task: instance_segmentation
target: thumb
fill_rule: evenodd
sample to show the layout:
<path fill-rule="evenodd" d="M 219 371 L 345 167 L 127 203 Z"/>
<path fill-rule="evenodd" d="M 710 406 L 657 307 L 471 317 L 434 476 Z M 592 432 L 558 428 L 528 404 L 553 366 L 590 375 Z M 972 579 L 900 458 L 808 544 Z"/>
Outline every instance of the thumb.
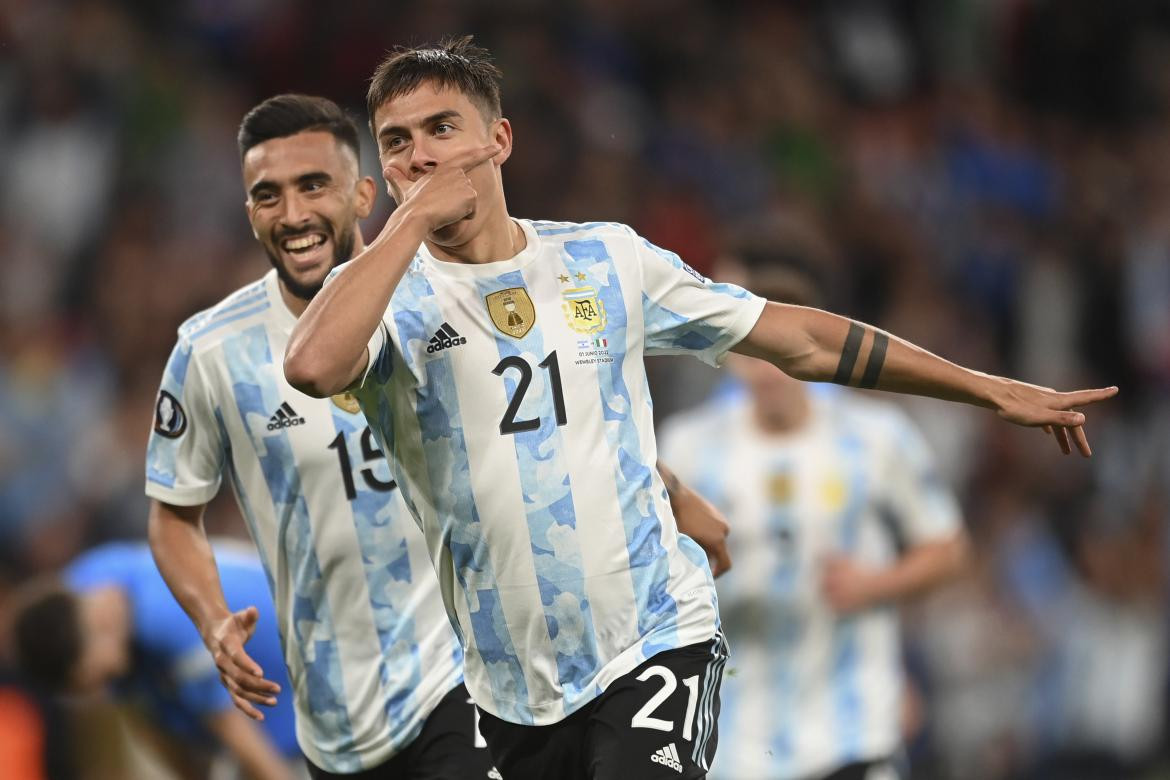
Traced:
<path fill-rule="evenodd" d="M 258 609 L 254 606 L 249 606 L 235 614 L 241 626 L 247 633 L 249 638 L 254 630 L 259 618 L 259 614 Z"/>
<path fill-rule="evenodd" d="M 400 204 L 405 193 L 411 184 L 410 178 L 397 167 L 392 164 L 388 164 L 383 169 L 383 175 L 388 187 L 388 194 Z"/>

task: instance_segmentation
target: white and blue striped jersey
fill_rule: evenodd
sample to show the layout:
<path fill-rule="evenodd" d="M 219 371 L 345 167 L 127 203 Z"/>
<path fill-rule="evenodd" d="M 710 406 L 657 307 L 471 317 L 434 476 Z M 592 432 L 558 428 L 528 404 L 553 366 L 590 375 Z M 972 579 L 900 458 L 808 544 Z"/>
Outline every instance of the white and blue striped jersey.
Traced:
<path fill-rule="evenodd" d="M 902 676 L 897 608 L 884 606 L 841 619 L 821 596 L 822 565 L 827 556 L 842 555 L 868 566 L 888 565 L 898 557 L 900 546 L 949 537 L 960 529 L 956 500 L 938 478 L 923 439 L 898 407 L 831 386 L 811 386 L 812 416 L 800 430 L 779 436 L 761 433 L 753 419 L 752 401 L 744 394 L 722 398 L 673 418 L 662 427 L 662 456 L 675 472 L 725 513 L 732 528 L 727 544 L 735 566 L 718 584 L 724 630 L 736 651 L 723 680 L 718 753 L 710 776 L 727 780 L 790 780 L 821 776 L 848 763 L 891 756 L 898 750 Z"/>
<path fill-rule="evenodd" d="M 295 701 L 298 742 L 311 762 L 334 773 L 350 773 L 382 763 L 414 739 L 437 702 L 461 681 L 461 651 L 439 597 L 438 584 L 422 537 L 403 503 L 384 459 L 352 395 L 317 400 L 293 389 L 283 377 L 282 362 L 295 319 L 282 300 L 274 271 L 184 323 L 164 375 L 147 455 L 147 495 L 181 507 L 206 503 L 217 493 L 226 470 L 269 579 Z"/>
<path fill-rule="evenodd" d="M 528 241 L 525 249 L 509 260 L 476 265 L 439 261 L 422 246 L 396 290 L 369 347 L 371 360 L 357 395 L 376 433 L 389 452 L 404 498 L 424 529 L 447 609 L 465 645 L 465 680 L 478 705 L 504 720 L 541 726 L 559 721 L 599 695 L 608 684 L 658 652 L 712 639 L 718 627 L 716 598 L 706 557 L 693 541 L 678 534 L 656 463 L 657 455 L 643 355 L 690 352 L 714 364 L 755 325 L 765 302 L 734 286 L 713 284 L 621 224 L 574 224 L 518 220 Z"/>

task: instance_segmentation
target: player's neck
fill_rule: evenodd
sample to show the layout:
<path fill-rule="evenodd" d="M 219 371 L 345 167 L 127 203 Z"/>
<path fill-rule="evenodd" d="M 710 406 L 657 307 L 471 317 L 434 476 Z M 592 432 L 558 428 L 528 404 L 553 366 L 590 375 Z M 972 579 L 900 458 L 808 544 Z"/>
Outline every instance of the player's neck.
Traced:
<path fill-rule="evenodd" d="M 767 435 L 788 435 L 800 432 L 811 420 L 811 403 L 807 393 L 802 392 L 794 395 L 783 403 L 764 404 L 757 400 L 753 401 L 753 418 L 759 431 Z"/>
<path fill-rule="evenodd" d="M 478 264 L 510 259 L 527 247 L 527 238 L 523 230 L 508 214 L 503 205 L 489 214 L 482 228 L 469 240 L 464 244 L 452 246 L 441 246 L 429 240 L 426 243 L 428 249 L 435 258 L 452 262 Z"/>

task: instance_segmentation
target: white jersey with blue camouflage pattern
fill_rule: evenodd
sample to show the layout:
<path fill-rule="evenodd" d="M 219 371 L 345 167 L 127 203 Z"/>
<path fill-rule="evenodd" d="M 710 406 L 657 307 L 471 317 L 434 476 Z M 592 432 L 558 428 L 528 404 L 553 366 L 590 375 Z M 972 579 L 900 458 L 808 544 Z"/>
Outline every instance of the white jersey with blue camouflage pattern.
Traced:
<path fill-rule="evenodd" d="M 954 537 L 961 524 L 957 500 L 939 477 L 924 440 L 900 408 L 836 386 L 810 385 L 810 418 L 799 430 L 773 435 L 759 431 L 747 391 L 686 411 L 662 426 L 662 454 L 675 472 L 726 514 L 734 530 L 727 542 L 735 567 L 718 584 L 725 631 L 736 652 L 721 689 L 719 753 L 711 769 L 711 778 L 795 780 L 822 777 L 849 763 L 887 758 L 898 752 L 903 679 L 898 615 L 895 606 L 883 605 L 845 616 L 837 614 L 822 594 L 824 561 L 831 556 L 845 556 L 865 567 L 883 568 L 892 564 L 903 547 Z"/>
<path fill-rule="evenodd" d="M 185 322 L 164 374 L 147 456 L 147 495 L 180 507 L 204 504 L 217 493 L 226 469 L 271 585 L 292 688 L 295 699 L 298 742 L 311 762 L 334 773 L 350 773 L 385 762 L 418 735 L 424 721 L 442 697 L 461 682 L 462 653 L 443 608 L 423 537 L 403 504 L 388 467 L 352 395 L 314 399 L 288 386 L 280 366 L 296 319 L 283 302 L 275 271 Z"/>
<path fill-rule="evenodd" d="M 688 352 L 714 364 L 755 325 L 765 302 L 737 287 L 712 283 L 624 226 L 610 223 L 574 224 L 517 220 L 528 244 L 512 259 L 479 265 L 439 261 L 422 246 L 401 281 L 369 346 L 370 362 L 357 395 L 378 438 L 389 450 L 405 501 L 419 519 L 439 575 L 443 599 L 464 643 L 466 683 L 479 706 L 510 723 L 541 725 L 557 722 L 598 696 L 611 682 L 659 652 L 709 640 L 719 627 L 713 582 L 703 551 L 677 531 L 657 463 L 644 355 Z"/>

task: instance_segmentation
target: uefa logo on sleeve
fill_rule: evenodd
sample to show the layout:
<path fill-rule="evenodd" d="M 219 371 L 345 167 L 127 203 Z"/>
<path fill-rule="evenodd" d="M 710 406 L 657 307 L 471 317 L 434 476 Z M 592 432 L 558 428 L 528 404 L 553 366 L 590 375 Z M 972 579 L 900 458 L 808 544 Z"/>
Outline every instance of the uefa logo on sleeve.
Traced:
<path fill-rule="evenodd" d="M 167 438 L 178 438 L 185 432 L 187 425 L 187 416 L 181 405 L 175 397 L 163 389 L 159 394 L 155 409 L 154 430 L 158 434 Z"/>

